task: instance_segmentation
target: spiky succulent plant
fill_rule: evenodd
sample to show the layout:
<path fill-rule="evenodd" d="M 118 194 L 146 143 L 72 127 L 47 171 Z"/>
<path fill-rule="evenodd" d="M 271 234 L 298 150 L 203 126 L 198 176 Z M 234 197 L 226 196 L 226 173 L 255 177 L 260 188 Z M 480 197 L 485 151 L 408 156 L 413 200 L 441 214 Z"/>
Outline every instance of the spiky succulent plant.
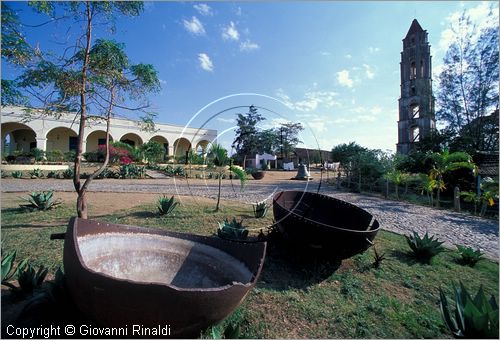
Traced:
<path fill-rule="evenodd" d="M 419 261 L 426 263 L 430 263 L 431 259 L 436 255 L 445 250 L 442 246 L 443 243 L 433 236 L 429 236 L 427 231 L 422 239 L 414 230 L 413 235 L 407 236 L 405 235 L 408 244 L 413 252 L 414 257 Z"/>

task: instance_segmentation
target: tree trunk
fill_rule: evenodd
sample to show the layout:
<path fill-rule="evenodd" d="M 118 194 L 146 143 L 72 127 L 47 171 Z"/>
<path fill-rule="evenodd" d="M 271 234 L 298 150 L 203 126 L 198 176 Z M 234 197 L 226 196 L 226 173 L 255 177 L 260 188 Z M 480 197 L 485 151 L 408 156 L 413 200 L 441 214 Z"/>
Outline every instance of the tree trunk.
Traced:
<path fill-rule="evenodd" d="M 397 200 L 399 200 L 399 186 L 396 182 L 395 187 L 395 191 Z"/>
<path fill-rule="evenodd" d="M 246 153 L 243 158 L 243 165 L 242 163 L 243 167 L 244 171 L 246 168 Z"/>
<path fill-rule="evenodd" d="M 436 202 L 436 207 L 438 207 L 439 209 L 440 205 L 440 190 L 438 187 L 437 191 Z"/>
<path fill-rule="evenodd" d="M 86 219 L 87 217 L 87 205 L 85 191 L 81 191 L 80 173 L 81 167 L 81 161 L 83 150 L 83 140 L 87 115 L 86 110 L 87 103 L 86 102 L 87 69 L 89 64 L 89 55 L 91 47 L 92 29 L 92 16 L 90 8 L 90 2 L 86 2 L 87 25 L 86 36 L 85 56 L 81 74 L 80 105 L 80 120 L 78 142 L 74 165 L 74 174 L 73 181 L 75 189 L 78 195 L 77 202 L 77 211 L 78 217 Z"/>

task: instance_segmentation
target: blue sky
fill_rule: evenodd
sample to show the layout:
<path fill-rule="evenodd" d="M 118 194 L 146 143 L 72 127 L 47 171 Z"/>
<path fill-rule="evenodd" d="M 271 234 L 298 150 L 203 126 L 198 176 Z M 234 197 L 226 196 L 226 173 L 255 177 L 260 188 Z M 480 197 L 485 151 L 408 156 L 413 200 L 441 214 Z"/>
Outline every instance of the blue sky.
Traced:
<path fill-rule="evenodd" d="M 421 1 L 389 2 L 370 1 L 360 2 L 303 2 L 147 2 L 142 16 L 135 18 L 119 18 L 116 22 L 117 32 L 113 35 L 103 31 L 96 32 L 96 37 L 107 37 L 125 43 L 127 53 L 133 62 L 152 63 L 158 71 L 163 91 L 149 98 L 160 122 L 182 125 L 200 126 L 206 122 L 205 127 L 217 129 L 222 135 L 220 140 L 226 145 L 230 144 L 236 113 L 247 110 L 230 110 L 221 114 L 216 113 L 231 107 L 252 104 L 270 109 L 261 111 L 266 118 L 261 128 L 276 126 L 283 121 L 301 121 L 306 128 L 301 137 L 305 147 L 330 149 L 336 144 L 354 141 L 366 147 L 394 151 L 397 140 L 397 115 L 399 92 L 399 66 L 402 41 L 414 17 L 428 31 L 434 70 L 438 71 L 447 46 L 454 40 L 449 27 L 464 8 L 471 10 L 471 18 L 482 25 L 490 4 L 495 7 L 498 23 L 498 6 L 496 2 Z M 35 44 L 52 49 L 54 40 L 60 39 L 67 32 L 62 25 L 27 31 L 28 38 Z M 39 23 L 41 19 L 31 13 L 25 4 L 13 4 L 24 23 Z M 3 76 L 9 78 L 10 67 L 3 65 Z"/>

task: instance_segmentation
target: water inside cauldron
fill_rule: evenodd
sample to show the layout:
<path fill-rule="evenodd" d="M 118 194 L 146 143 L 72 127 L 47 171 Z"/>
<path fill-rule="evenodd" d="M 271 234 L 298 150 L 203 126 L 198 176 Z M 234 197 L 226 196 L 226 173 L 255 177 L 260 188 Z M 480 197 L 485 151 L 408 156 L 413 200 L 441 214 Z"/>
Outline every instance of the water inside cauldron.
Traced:
<path fill-rule="evenodd" d="M 104 233 L 78 237 L 79 248 L 85 265 L 95 271 L 106 274 L 119 279 L 126 279 L 137 282 L 170 284 L 182 288 L 215 288 L 236 282 L 247 283 L 252 279 L 252 273 L 242 262 L 225 252 L 210 246 L 188 240 L 160 235 L 133 233 Z"/>

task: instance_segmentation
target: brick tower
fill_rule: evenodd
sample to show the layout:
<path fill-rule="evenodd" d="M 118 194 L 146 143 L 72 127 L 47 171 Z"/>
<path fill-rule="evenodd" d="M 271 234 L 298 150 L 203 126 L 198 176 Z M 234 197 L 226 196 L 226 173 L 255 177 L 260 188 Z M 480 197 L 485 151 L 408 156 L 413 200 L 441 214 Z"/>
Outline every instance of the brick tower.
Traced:
<path fill-rule="evenodd" d="M 418 21 L 414 19 L 405 38 L 403 40 L 403 50 L 401 54 L 400 70 L 401 74 L 401 94 L 399 100 L 399 111 L 397 152 L 403 154 L 408 154 L 413 147 L 423 138 L 429 136 L 432 130 L 435 129 L 435 123 L 434 98 L 432 92 L 431 62 L 430 47 L 427 37 L 428 35 L 427 31 L 423 30 Z"/>

